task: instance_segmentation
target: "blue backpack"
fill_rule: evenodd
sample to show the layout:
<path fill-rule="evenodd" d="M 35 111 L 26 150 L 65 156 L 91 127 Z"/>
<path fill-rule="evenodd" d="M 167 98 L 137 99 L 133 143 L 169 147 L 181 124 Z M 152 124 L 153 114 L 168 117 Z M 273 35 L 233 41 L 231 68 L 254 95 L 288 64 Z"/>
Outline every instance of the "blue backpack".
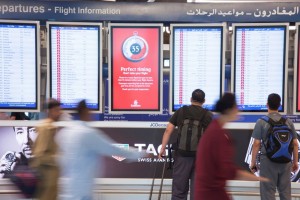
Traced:
<path fill-rule="evenodd" d="M 281 118 L 280 120 L 276 122 L 267 116 L 263 116 L 261 119 L 265 121 L 269 124 L 270 124 L 270 127 L 268 131 L 266 143 L 263 140 L 263 144 L 266 150 L 266 154 L 269 159 L 274 162 L 281 163 L 287 163 L 291 161 L 292 160 L 293 144 L 293 134 L 291 129 L 286 124 L 286 118 L 282 117 Z"/>

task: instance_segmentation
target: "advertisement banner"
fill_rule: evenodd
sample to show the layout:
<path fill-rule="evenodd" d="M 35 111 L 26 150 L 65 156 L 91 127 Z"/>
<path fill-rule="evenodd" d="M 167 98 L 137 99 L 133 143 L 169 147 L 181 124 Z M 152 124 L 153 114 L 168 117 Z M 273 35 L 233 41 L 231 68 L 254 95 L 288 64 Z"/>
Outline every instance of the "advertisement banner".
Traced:
<path fill-rule="evenodd" d="M 158 159 L 158 155 L 160 151 L 162 138 L 165 129 L 159 128 L 154 128 L 150 129 L 144 128 L 98 128 L 115 142 L 113 145 L 124 149 L 135 148 L 135 151 L 145 151 L 151 156 L 145 157 L 140 157 L 132 162 L 128 162 L 128 159 L 117 155 L 112 155 L 104 159 L 100 164 L 95 178 L 154 178 L 161 178 L 164 163 L 166 160 L 166 169 L 165 178 L 172 178 L 172 169 L 169 169 L 174 161 L 174 156 L 170 157 L 168 147 L 166 151 L 166 155 L 165 159 Z M 28 159 L 32 158 L 32 146 L 36 137 L 36 133 L 34 127 L 0 127 L 0 178 L 5 178 L 5 173 L 12 171 L 17 162 L 23 162 Z M 235 163 L 240 167 L 247 170 L 249 169 L 248 163 L 251 158 L 249 154 L 251 151 L 247 147 L 251 148 L 252 143 L 250 142 L 251 138 L 252 130 L 229 130 L 231 135 L 236 152 L 235 157 Z M 295 182 L 299 182 L 300 170 L 295 173 L 291 174 L 291 180 Z M 171 136 L 170 143 L 174 143 L 176 141 L 177 131 L 175 131 Z M 59 138 L 60 131 L 56 137 Z"/>
<path fill-rule="evenodd" d="M 160 39 L 161 30 L 161 26 L 151 27 L 125 27 L 121 27 L 112 25 L 111 28 L 111 86 L 111 111 L 160 111 L 161 102 L 160 101 L 160 74 L 160 51 L 161 37 Z"/>
<path fill-rule="evenodd" d="M 34 142 L 37 136 L 36 129 L 33 127 L 0 127 L 0 178 L 6 178 L 14 169 L 17 164 L 23 164 L 27 163 L 32 157 L 33 159 L 33 154 L 32 150 Z"/>

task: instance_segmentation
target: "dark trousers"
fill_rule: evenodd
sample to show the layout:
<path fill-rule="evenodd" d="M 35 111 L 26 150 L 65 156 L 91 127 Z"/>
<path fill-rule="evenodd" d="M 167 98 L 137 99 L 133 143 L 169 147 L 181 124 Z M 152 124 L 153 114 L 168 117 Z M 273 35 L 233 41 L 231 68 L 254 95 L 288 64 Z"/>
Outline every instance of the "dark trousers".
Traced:
<path fill-rule="evenodd" d="M 195 161 L 195 157 L 183 157 L 176 155 L 175 154 L 173 170 L 172 195 L 172 200 L 187 200 L 188 192 L 190 188 L 190 200 L 194 200 L 194 177 Z M 191 179 L 191 183 L 190 185 L 190 181 Z"/>

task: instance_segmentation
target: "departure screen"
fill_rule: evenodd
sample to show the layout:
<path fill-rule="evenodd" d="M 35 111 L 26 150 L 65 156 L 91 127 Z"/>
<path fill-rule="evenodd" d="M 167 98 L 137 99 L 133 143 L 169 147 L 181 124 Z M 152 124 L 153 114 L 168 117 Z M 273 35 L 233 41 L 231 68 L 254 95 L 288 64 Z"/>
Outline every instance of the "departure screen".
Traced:
<path fill-rule="evenodd" d="M 236 95 L 238 107 L 239 107 L 240 111 L 251 112 L 267 112 L 267 98 L 269 94 L 276 93 L 280 95 L 282 99 L 279 111 L 283 111 L 284 107 L 285 68 L 286 34 L 286 26 L 258 27 L 249 27 L 237 26 L 235 28 L 234 63 L 234 91 Z"/>
<path fill-rule="evenodd" d="M 204 107 L 209 110 L 214 110 L 214 104 L 220 97 L 222 93 L 222 79 L 223 35 L 223 27 L 179 27 L 173 26 L 172 47 L 172 91 L 172 111 L 174 112 L 184 105 L 191 105 L 191 95 L 194 89 L 201 89 L 206 93 Z"/>
<path fill-rule="evenodd" d="M 97 25 L 72 25 L 50 24 L 50 67 L 51 71 L 50 96 L 57 99 L 62 103 L 62 107 L 67 110 L 75 109 L 78 102 L 82 99 L 86 99 L 88 107 L 93 110 L 100 110 L 100 101 L 99 103 L 100 91 L 100 74 L 101 70 L 100 59 L 100 47 L 101 41 L 100 36 L 101 30 L 101 26 Z"/>
<path fill-rule="evenodd" d="M 19 109 L 24 110 L 37 111 L 38 107 L 38 99 L 39 94 L 38 89 L 38 51 L 37 38 L 39 38 L 37 34 L 38 25 L 37 23 L 33 24 L 25 23 L 16 23 L 0 22 L 0 110 Z"/>

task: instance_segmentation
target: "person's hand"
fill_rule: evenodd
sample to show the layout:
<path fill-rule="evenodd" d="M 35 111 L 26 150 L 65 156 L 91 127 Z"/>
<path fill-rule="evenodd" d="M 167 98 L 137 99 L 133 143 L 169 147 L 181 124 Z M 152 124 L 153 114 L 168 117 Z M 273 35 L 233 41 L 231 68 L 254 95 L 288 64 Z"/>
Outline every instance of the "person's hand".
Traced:
<path fill-rule="evenodd" d="M 249 168 L 252 173 L 256 173 L 258 169 L 257 168 L 257 167 L 255 163 L 253 164 L 251 163 L 249 167 Z"/>
<path fill-rule="evenodd" d="M 165 156 L 165 147 L 162 147 L 158 156 L 159 160 L 160 159 L 164 158 L 162 157 Z"/>
<path fill-rule="evenodd" d="M 155 157 L 153 153 L 146 153 L 146 157 L 148 158 L 152 158 L 151 159 Z"/>
<path fill-rule="evenodd" d="M 298 162 L 296 161 L 292 163 L 292 172 L 294 172 L 298 170 L 299 166 L 298 167 Z"/>
<path fill-rule="evenodd" d="M 269 182 L 270 180 L 268 178 L 264 177 L 258 177 L 258 181 L 265 182 Z"/>

